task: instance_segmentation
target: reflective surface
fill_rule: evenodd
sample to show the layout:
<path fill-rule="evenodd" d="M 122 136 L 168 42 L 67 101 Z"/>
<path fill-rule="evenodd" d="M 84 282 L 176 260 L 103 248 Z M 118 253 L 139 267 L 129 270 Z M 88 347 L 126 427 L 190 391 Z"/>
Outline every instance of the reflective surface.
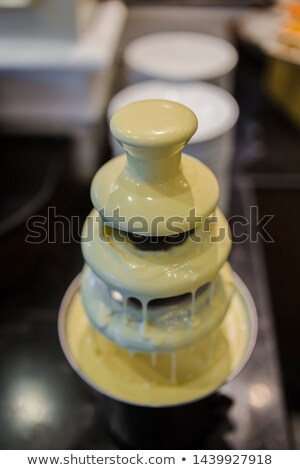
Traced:
<path fill-rule="evenodd" d="M 0 360 L 0 447 L 7 449 L 66 449 L 87 448 L 110 449 L 120 448 L 106 428 L 103 404 L 72 371 L 65 359 L 59 345 L 57 333 L 57 312 L 62 297 L 67 286 L 81 268 L 82 260 L 79 244 L 63 245 L 58 243 L 49 247 L 39 273 L 16 290 L 14 297 L 4 293 L 1 303 Z M 231 261 L 234 268 L 247 284 L 256 302 L 259 318 L 259 330 L 258 341 L 252 357 L 243 372 L 230 384 L 223 389 L 223 393 L 208 404 L 205 434 L 200 428 L 194 448 L 232 449 L 275 449 L 288 447 L 286 420 L 276 357 L 276 351 L 267 297 L 267 290 L 260 268 L 261 258 L 256 245 L 235 245 Z M 240 211 L 241 198 L 239 192 L 235 198 L 239 206 L 235 209 Z"/>

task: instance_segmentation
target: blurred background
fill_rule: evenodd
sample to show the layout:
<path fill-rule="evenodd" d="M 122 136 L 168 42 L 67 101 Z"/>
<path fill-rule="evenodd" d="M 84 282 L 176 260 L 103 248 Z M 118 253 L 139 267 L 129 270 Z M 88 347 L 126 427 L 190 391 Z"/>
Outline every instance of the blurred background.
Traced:
<path fill-rule="evenodd" d="M 199 448 L 265 449 L 300 448 L 300 320 L 298 303 L 300 250 L 298 245 L 300 200 L 300 1 L 230 0 L 147 1 L 143 0 L 0 0 L 0 192 L 0 301 L 1 317 L 0 340 L 0 418 L 1 427 L 0 449 L 60 449 L 92 448 L 115 449 L 119 445 L 108 433 L 103 423 L 101 402 L 93 397 L 71 370 L 62 354 L 57 337 L 57 314 L 64 292 L 83 264 L 80 246 L 80 227 L 91 209 L 89 188 L 93 175 L 102 164 L 120 153 L 118 145 L 109 134 L 109 119 L 118 108 L 130 102 L 145 98 L 164 98 L 188 104 L 198 116 L 199 129 L 185 150 L 207 164 L 218 177 L 221 189 L 220 204 L 227 217 L 235 214 L 249 218 L 251 206 L 258 206 L 259 220 L 265 215 L 275 215 L 266 227 L 275 243 L 252 236 L 252 243 L 234 244 L 231 262 L 248 286 L 257 305 L 259 317 L 258 343 L 249 365 L 236 381 L 225 388 L 218 413 L 205 441 L 199 442 Z M 38 216 L 34 223 L 48 233 L 48 239 L 28 243 L 28 219 Z"/>

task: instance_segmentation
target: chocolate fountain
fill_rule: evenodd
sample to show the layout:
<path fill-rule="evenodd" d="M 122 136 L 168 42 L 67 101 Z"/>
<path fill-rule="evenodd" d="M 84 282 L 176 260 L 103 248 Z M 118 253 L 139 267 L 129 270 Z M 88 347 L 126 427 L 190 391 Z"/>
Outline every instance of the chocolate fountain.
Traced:
<path fill-rule="evenodd" d="M 231 246 L 230 233 L 227 222 L 217 206 L 219 192 L 217 180 L 211 171 L 199 161 L 180 152 L 197 129 L 197 118 L 190 109 L 177 103 L 163 100 L 148 100 L 133 103 L 119 110 L 111 119 L 111 131 L 126 153 L 111 160 L 100 169 L 92 182 L 91 195 L 94 208 L 86 221 L 82 236 L 82 247 L 85 264 L 82 274 L 70 287 L 62 304 L 59 323 L 59 333 L 63 349 L 71 365 L 85 381 L 114 404 L 108 417 L 112 430 L 120 436 L 132 421 L 139 437 L 141 428 L 158 431 L 163 416 L 164 425 L 170 428 L 170 415 L 174 420 L 174 409 L 184 409 L 190 405 L 201 404 L 226 382 L 240 371 L 250 356 L 256 338 L 256 314 L 252 299 L 242 282 L 232 271 L 227 261 Z M 140 418 L 133 419 L 139 409 Z M 116 412 L 116 406 L 122 409 Z"/>

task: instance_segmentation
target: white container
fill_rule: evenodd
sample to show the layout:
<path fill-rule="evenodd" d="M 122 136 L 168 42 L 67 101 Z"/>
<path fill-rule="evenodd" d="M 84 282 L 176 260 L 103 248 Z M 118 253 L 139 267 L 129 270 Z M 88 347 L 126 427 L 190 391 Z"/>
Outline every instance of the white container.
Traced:
<path fill-rule="evenodd" d="M 124 60 L 127 71 L 127 77 L 130 84 L 147 79 L 155 79 L 178 82 L 197 81 L 207 81 L 218 85 L 230 91 L 233 87 L 233 72 L 238 60 L 237 50 L 228 42 L 215 36 L 191 32 L 179 32 L 166 32 L 153 34 L 140 37 L 131 42 L 124 50 Z"/>
<path fill-rule="evenodd" d="M 125 88 L 113 97 L 109 105 L 107 114 L 108 122 L 118 109 L 132 102 L 147 99 L 166 99 L 179 102 L 187 106 L 195 112 L 199 123 L 198 129 L 184 150 L 184 152 L 193 156 L 204 162 L 215 174 L 220 184 L 220 199 L 219 204 L 222 211 L 228 214 L 231 185 L 231 170 L 234 148 L 234 129 L 239 113 L 239 108 L 234 98 L 227 92 L 214 85 L 206 83 L 193 83 L 185 84 L 154 81 L 145 81 Z M 113 157 L 123 153 L 122 148 L 110 133 L 110 142 Z"/>

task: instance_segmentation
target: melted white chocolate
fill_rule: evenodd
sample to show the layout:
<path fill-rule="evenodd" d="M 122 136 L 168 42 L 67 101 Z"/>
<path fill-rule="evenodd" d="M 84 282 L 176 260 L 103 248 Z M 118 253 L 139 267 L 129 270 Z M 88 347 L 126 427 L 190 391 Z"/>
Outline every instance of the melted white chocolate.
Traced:
<path fill-rule="evenodd" d="M 138 297 L 142 301 L 148 301 L 157 298 L 179 295 L 196 290 L 205 283 L 212 281 L 227 259 L 231 248 L 231 238 L 227 222 L 222 213 L 217 208 L 214 222 L 209 225 L 209 230 L 204 230 L 203 224 L 197 225 L 195 232 L 196 236 L 201 237 L 201 242 L 193 235 L 180 245 L 172 247 L 166 251 L 141 251 L 129 241 L 118 242 L 112 233 L 107 239 L 102 237 L 101 218 L 95 209 L 93 210 L 84 226 L 82 236 L 82 247 L 84 258 L 96 275 L 113 288 L 122 292 L 125 297 Z"/>
<path fill-rule="evenodd" d="M 195 400 L 217 389 L 227 379 L 244 357 L 249 338 L 248 311 L 241 294 L 236 290 L 230 266 L 226 262 L 231 246 L 230 232 L 224 216 L 216 207 L 219 193 L 217 181 L 208 168 L 194 158 L 181 154 L 181 150 L 196 130 L 197 120 L 191 110 L 177 103 L 161 100 L 151 100 L 132 104 L 118 111 L 111 121 L 112 132 L 122 144 L 126 154 L 110 161 L 98 171 L 92 183 L 91 196 L 95 208 L 84 225 L 82 240 L 83 254 L 86 262 L 81 281 L 81 293 L 76 293 L 69 306 L 66 324 L 67 341 L 70 354 L 84 376 L 105 393 L 125 401 L 150 405 L 167 405 Z M 181 222 L 176 224 L 178 233 L 192 230 L 192 234 L 184 242 L 165 251 L 142 251 L 127 239 L 121 241 L 115 236 L 121 230 L 130 231 L 131 218 L 142 215 L 147 224 L 142 233 L 150 237 L 175 235 L 169 228 L 170 217 L 181 217 Z M 159 225 L 152 225 L 157 216 L 163 219 Z M 120 221 L 113 212 L 117 209 L 124 222 Z M 213 217 L 213 222 L 207 224 L 207 217 Z M 168 303 L 173 297 L 175 304 Z"/>
<path fill-rule="evenodd" d="M 102 212 L 106 218 L 114 221 L 114 225 L 126 231 L 132 231 L 129 221 L 134 219 L 138 216 L 142 216 L 147 223 L 143 223 L 144 234 L 151 235 L 172 235 L 173 233 L 166 223 L 170 218 L 175 216 L 181 218 L 181 222 L 176 221 L 176 226 L 181 231 L 189 231 L 194 227 L 189 218 L 192 209 L 195 209 L 195 217 L 202 217 L 202 221 L 213 212 L 217 204 L 219 196 L 219 188 L 216 178 L 209 168 L 198 160 L 190 156 L 180 153 L 180 164 L 175 175 L 171 173 L 173 161 L 167 161 L 168 169 L 168 176 L 167 180 L 161 180 L 160 176 L 163 160 L 151 160 L 151 165 L 148 174 L 152 166 L 157 166 L 156 173 L 158 175 L 156 179 L 137 178 L 133 172 L 128 172 L 128 156 L 122 155 L 111 160 L 101 167 L 93 179 L 91 190 L 91 196 L 94 207 Z M 120 215 L 126 218 L 122 221 L 116 222 L 114 214 L 117 207 Z M 129 156 L 130 168 L 140 164 L 137 158 L 133 161 Z M 149 167 L 150 163 L 143 161 L 141 165 Z M 153 222 L 159 217 L 162 217 L 157 225 Z"/>
<path fill-rule="evenodd" d="M 226 316 L 222 323 L 212 334 L 193 346 L 170 353 L 133 353 L 116 345 L 95 330 L 90 324 L 84 310 L 78 290 L 69 304 L 65 328 L 67 344 L 70 354 L 83 376 L 104 393 L 128 402 L 149 405 L 163 406 L 195 400 L 215 390 L 223 383 L 242 361 L 249 343 L 249 312 L 242 296 L 238 290 L 233 297 Z"/>
<path fill-rule="evenodd" d="M 167 298 L 164 302 L 156 302 L 154 307 L 140 295 L 141 305 L 130 304 L 129 299 L 125 297 L 115 301 L 105 283 L 95 276 L 89 267 L 85 267 L 81 281 L 81 286 L 83 301 L 87 314 L 92 324 L 108 338 L 116 342 L 122 347 L 139 351 L 170 351 L 190 345 L 210 334 L 220 323 L 225 315 L 235 288 L 231 268 L 226 262 L 213 283 L 209 284 L 196 295 L 196 290 L 181 298 L 175 297 L 171 303 Z M 169 283 L 165 283 L 164 290 L 168 299 L 168 289 Z"/>
<path fill-rule="evenodd" d="M 191 344 L 212 333 L 222 320 L 228 307 L 233 291 L 232 273 L 226 262 L 231 246 L 231 238 L 227 222 L 220 210 L 216 209 L 218 197 L 218 185 L 214 176 L 208 168 L 196 159 L 181 154 L 181 150 L 197 128 L 197 119 L 190 109 L 176 103 L 160 99 L 134 103 L 118 111 L 112 119 L 111 128 L 116 137 L 121 140 L 127 155 L 112 160 L 99 170 L 92 183 L 91 194 L 94 205 L 101 213 L 94 209 L 86 221 L 82 232 L 82 249 L 86 264 L 82 278 L 81 287 L 83 302 L 90 320 L 94 327 L 120 346 L 138 351 L 171 351 Z M 176 232 L 188 231 L 187 240 L 168 249 L 143 251 L 126 237 L 120 240 L 120 229 L 129 230 L 131 217 L 142 216 L 147 223 L 143 230 L 143 235 L 169 235 L 170 218 L 182 219 Z M 172 307 L 162 308 L 158 300 L 181 296 L 188 295 L 188 301 L 180 301 Z M 198 290 L 211 283 L 205 295 L 197 295 Z M 120 211 L 119 216 L 125 218 L 122 223 L 113 215 L 116 208 Z M 158 216 L 163 222 L 158 226 L 153 226 L 153 222 Z M 132 307 L 132 299 L 141 306 L 138 310 Z M 152 307 L 155 300 L 156 308 Z M 119 296 L 121 301 L 115 299 Z"/>

